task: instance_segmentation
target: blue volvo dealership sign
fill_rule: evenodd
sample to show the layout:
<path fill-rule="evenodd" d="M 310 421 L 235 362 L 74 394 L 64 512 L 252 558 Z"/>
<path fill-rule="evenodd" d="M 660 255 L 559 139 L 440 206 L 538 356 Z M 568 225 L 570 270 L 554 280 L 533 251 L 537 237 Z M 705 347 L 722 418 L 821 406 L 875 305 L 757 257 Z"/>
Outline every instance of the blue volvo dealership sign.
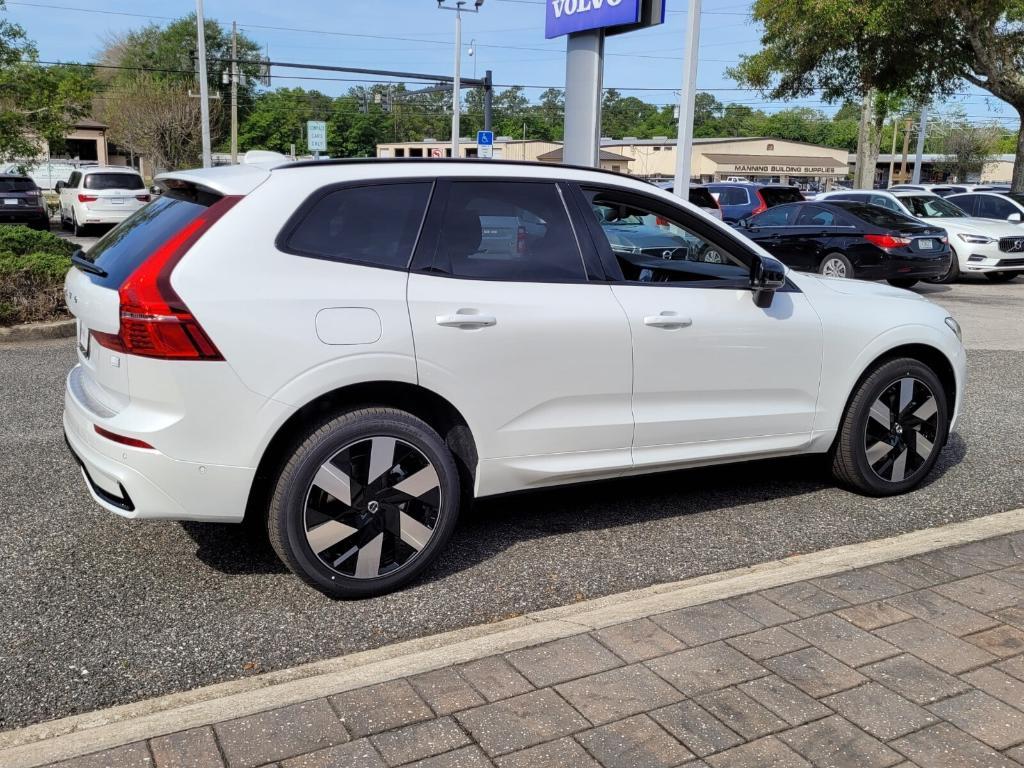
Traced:
<path fill-rule="evenodd" d="M 597 29 L 635 25 L 642 21 L 642 9 L 650 3 L 643 0 L 546 0 L 546 38 L 552 38 L 575 32 Z"/>

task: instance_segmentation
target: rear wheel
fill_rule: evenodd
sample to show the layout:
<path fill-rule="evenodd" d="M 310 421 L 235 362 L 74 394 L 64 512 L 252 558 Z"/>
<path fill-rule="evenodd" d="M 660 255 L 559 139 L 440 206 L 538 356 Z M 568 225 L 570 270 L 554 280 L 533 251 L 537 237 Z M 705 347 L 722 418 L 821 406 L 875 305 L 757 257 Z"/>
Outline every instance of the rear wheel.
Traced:
<path fill-rule="evenodd" d="M 912 279 L 908 278 L 902 279 L 895 278 L 886 280 L 889 284 L 895 287 L 907 289 L 911 287 L 919 282 L 918 279 Z"/>
<path fill-rule="evenodd" d="M 932 369 L 920 361 L 909 358 L 901 358 L 879 365 L 860 383 L 851 400 L 833 448 L 833 475 L 842 483 L 862 493 L 877 496 L 893 495 L 906 492 L 918 485 L 933 467 L 947 438 L 949 418 L 946 396 L 943 385 Z"/>
<path fill-rule="evenodd" d="M 440 436 L 426 423 L 406 412 L 384 408 L 369 408 L 343 414 L 307 433 L 279 474 L 267 514 L 270 542 L 287 567 L 310 585 L 335 598 L 361 598 L 386 593 L 407 584 L 426 568 L 445 546 L 455 526 L 460 504 L 459 476 L 453 457 Z"/>
<path fill-rule="evenodd" d="M 1001 271 L 997 272 L 990 272 L 984 273 L 986 278 L 992 282 L 999 283 L 1011 281 L 1016 278 L 1019 273 L 1012 271 Z"/>
<path fill-rule="evenodd" d="M 72 208 L 71 225 L 72 232 L 75 237 L 83 236 L 85 231 L 85 226 L 80 224 L 79 223 L 74 208 Z"/>
<path fill-rule="evenodd" d="M 819 274 L 827 277 L 850 278 L 854 278 L 854 269 L 852 264 L 845 255 L 838 253 L 828 253 L 819 266 Z"/>

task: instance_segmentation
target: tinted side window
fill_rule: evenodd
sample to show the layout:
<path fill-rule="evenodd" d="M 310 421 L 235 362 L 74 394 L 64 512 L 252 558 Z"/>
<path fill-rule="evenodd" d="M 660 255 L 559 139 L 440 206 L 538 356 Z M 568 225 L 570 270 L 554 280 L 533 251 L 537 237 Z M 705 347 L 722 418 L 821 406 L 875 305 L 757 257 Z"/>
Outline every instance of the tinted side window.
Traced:
<path fill-rule="evenodd" d="M 1013 213 L 1016 212 L 1016 208 L 1010 202 L 994 196 L 984 195 L 979 198 L 978 212 L 977 215 L 982 218 L 1005 219 Z"/>
<path fill-rule="evenodd" d="M 882 195 L 872 195 L 870 198 L 870 203 L 887 209 L 895 212 L 902 213 L 902 211 L 898 204 L 892 199 Z"/>
<path fill-rule="evenodd" d="M 793 205 L 784 205 L 772 208 L 765 212 L 753 217 L 749 221 L 749 225 L 757 227 L 782 226 L 793 224 L 798 207 Z"/>
<path fill-rule="evenodd" d="M 738 187 L 726 187 L 718 189 L 719 193 L 718 201 L 719 205 L 744 205 L 749 204 L 750 200 L 746 189 Z"/>
<path fill-rule="evenodd" d="M 81 176 L 80 172 L 75 171 L 71 175 L 66 185 L 69 188 L 77 188 Z"/>
<path fill-rule="evenodd" d="M 558 188 L 552 183 L 472 181 L 454 181 L 450 185 L 433 267 L 434 271 L 458 277 L 490 279 L 521 282 L 572 282 L 587 280 L 581 253 Z"/>
<path fill-rule="evenodd" d="M 407 268 L 424 215 L 432 186 L 431 181 L 342 188 L 329 192 L 318 199 L 288 234 L 284 243 L 284 251 L 332 260 L 395 268 Z"/>
<path fill-rule="evenodd" d="M 800 213 L 796 224 L 804 226 L 833 226 L 837 224 L 836 217 L 832 211 L 818 206 L 800 206 Z"/>
<path fill-rule="evenodd" d="M 978 195 L 962 195 L 951 201 L 966 212 L 969 216 L 977 216 L 977 207 Z"/>
<path fill-rule="evenodd" d="M 762 197 L 768 206 L 776 206 L 784 203 L 799 202 L 804 200 L 802 193 L 796 187 L 764 187 L 760 191 Z"/>

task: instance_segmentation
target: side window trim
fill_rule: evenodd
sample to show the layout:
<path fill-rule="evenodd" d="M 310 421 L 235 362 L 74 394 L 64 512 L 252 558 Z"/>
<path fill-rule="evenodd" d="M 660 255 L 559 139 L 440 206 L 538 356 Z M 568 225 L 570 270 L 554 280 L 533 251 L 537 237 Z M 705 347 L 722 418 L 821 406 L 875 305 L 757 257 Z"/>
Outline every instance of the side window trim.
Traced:
<path fill-rule="evenodd" d="M 436 181 L 430 178 L 414 176 L 392 179 L 361 180 L 328 184 L 318 188 L 308 195 L 288 218 L 276 237 L 274 243 L 276 249 L 280 252 L 301 257 L 395 271 L 408 271 L 420 239 L 423 234 L 425 222 L 437 187 Z M 410 253 L 410 256 L 405 265 L 391 265 L 341 257 L 333 257 L 306 251 L 292 247 L 289 242 L 300 225 L 304 222 L 308 215 L 322 199 L 336 192 L 367 187 L 376 187 L 397 184 L 431 184 Z"/>

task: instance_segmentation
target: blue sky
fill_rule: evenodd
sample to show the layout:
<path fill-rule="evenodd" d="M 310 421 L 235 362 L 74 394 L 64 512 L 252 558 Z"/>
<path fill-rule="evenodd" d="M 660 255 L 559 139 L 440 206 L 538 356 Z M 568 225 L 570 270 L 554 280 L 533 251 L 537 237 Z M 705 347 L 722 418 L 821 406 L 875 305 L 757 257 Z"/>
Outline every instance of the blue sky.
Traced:
<path fill-rule="evenodd" d="M 436 0 L 292 0 L 283 3 L 264 0 L 205 0 L 205 14 L 228 26 L 235 19 L 246 34 L 269 48 L 271 58 L 278 60 L 447 74 L 451 73 L 454 14 L 436 9 Z M 564 39 L 544 40 L 544 0 L 486 0 L 480 14 L 464 14 L 463 72 L 468 76 L 492 68 L 496 83 L 562 87 L 564 83 Z M 145 24 L 183 16 L 194 10 L 195 0 L 7 0 L 7 16 L 25 27 L 45 60 L 91 61 L 102 47 L 105 36 Z M 682 50 L 686 20 L 686 0 L 666 0 L 669 8 L 665 25 L 608 39 L 605 84 L 657 104 L 673 103 L 682 78 Z M 836 108 L 812 98 L 786 104 L 770 102 L 755 93 L 740 90 L 724 71 L 744 53 L 757 51 L 760 29 L 749 20 L 750 0 L 726 0 L 716 3 L 704 1 L 698 84 L 724 102 L 744 103 L 772 112 L 797 103 L 831 112 Z M 966 95 L 957 99 L 973 120 L 993 119 L 1016 127 L 1014 111 L 978 89 L 965 89 Z M 305 86 L 336 95 L 354 83 L 292 79 L 283 75 L 313 75 L 317 73 L 280 70 L 274 85 Z M 476 56 L 468 56 L 469 41 L 476 40 Z M 529 88 L 526 93 L 535 99 L 541 88 Z"/>

